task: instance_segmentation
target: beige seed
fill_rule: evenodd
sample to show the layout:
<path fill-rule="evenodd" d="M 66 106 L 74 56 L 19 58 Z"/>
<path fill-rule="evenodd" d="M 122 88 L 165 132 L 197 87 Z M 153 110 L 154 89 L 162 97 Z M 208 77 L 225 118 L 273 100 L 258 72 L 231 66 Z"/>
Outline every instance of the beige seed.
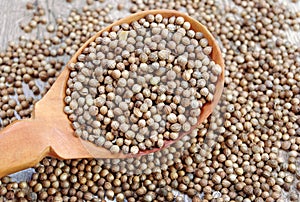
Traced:
<path fill-rule="evenodd" d="M 173 132 L 179 132 L 181 129 L 181 125 L 177 123 L 175 123 L 171 125 L 170 128 Z"/>
<path fill-rule="evenodd" d="M 115 79 L 116 79 L 120 78 L 121 74 L 122 73 L 118 70 L 113 70 L 111 74 L 111 76 Z"/>
<path fill-rule="evenodd" d="M 220 65 L 216 64 L 212 67 L 212 72 L 213 74 L 218 76 L 219 75 L 222 73 L 222 69 Z"/>
<path fill-rule="evenodd" d="M 51 33 L 55 31 L 55 26 L 52 24 L 48 24 L 46 28 L 47 28 L 47 31 Z"/>
<path fill-rule="evenodd" d="M 207 88 L 203 88 L 200 90 L 200 94 L 204 96 L 207 96 L 209 94 L 209 90 Z"/>
<path fill-rule="evenodd" d="M 203 51 L 204 54 L 209 55 L 212 53 L 212 47 L 210 46 L 208 46 L 204 48 Z"/>
<path fill-rule="evenodd" d="M 158 52 L 158 55 L 159 59 L 163 60 L 167 60 L 169 56 L 169 51 L 165 50 L 162 50 Z"/>
<path fill-rule="evenodd" d="M 185 24 L 184 23 L 185 21 L 183 17 L 180 16 L 176 18 L 175 23 L 179 25 Z"/>
<path fill-rule="evenodd" d="M 193 32 L 193 30 L 190 30 L 191 26 L 192 25 L 188 22 L 184 22 L 182 26 L 183 26 L 183 28 L 189 31 Z M 190 33 L 189 36 L 192 37 L 193 37 L 194 34 Z"/>
<path fill-rule="evenodd" d="M 171 123 L 176 123 L 177 121 L 177 116 L 173 113 L 172 113 L 167 116 L 167 120 Z"/>
<path fill-rule="evenodd" d="M 182 67 L 185 67 L 186 63 L 187 65 L 188 60 L 185 56 L 181 55 L 180 55 L 177 60 L 178 64 Z"/>
<path fill-rule="evenodd" d="M 202 40 L 201 38 L 199 44 L 204 48 L 205 46 L 206 48 L 208 44 L 208 40 L 206 38 L 202 38 Z"/>
<path fill-rule="evenodd" d="M 132 146 L 130 149 L 130 152 L 133 154 L 138 154 L 139 150 L 140 149 L 136 146 Z"/>
<path fill-rule="evenodd" d="M 110 152 L 114 154 L 117 153 L 121 152 L 120 151 L 120 150 L 119 146 L 115 145 L 114 145 L 110 148 Z"/>
<path fill-rule="evenodd" d="M 159 23 L 162 22 L 163 18 L 161 14 L 156 14 L 155 17 L 155 21 Z"/>
<path fill-rule="evenodd" d="M 132 88 L 133 93 L 139 93 L 141 91 L 142 87 L 142 86 L 138 84 L 134 84 Z"/>

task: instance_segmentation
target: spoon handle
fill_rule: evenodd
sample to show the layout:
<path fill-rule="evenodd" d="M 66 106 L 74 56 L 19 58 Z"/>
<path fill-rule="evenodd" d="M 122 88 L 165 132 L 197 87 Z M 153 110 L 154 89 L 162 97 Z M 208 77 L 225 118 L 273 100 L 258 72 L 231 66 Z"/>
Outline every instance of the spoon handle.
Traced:
<path fill-rule="evenodd" d="M 0 131 L 0 178 L 9 174 L 35 165 L 44 157 L 50 153 L 50 148 L 47 144 L 47 140 L 43 139 L 41 135 L 42 132 L 36 121 L 31 119 L 24 119 L 26 120 L 17 121 L 5 128 Z"/>

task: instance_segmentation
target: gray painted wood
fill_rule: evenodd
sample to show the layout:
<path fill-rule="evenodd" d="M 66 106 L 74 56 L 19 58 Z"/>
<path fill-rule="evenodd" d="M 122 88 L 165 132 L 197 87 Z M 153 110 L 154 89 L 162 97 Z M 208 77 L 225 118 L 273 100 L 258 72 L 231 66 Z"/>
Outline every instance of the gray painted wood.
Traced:
<path fill-rule="evenodd" d="M 0 51 L 4 51 L 6 48 L 9 41 L 17 42 L 18 37 L 21 36 L 32 37 L 42 39 L 44 35 L 50 34 L 46 30 L 46 25 L 42 25 L 38 24 L 37 28 L 30 33 L 26 33 L 20 28 L 19 24 L 26 24 L 30 21 L 33 16 L 34 11 L 37 9 L 37 6 L 42 6 L 46 12 L 44 17 L 47 19 L 48 23 L 55 23 L 55 17 L 61 17 L 66 18 L 71 10 L 72 9 L 79 9 L 87 5 L 85 0 L 74 0 L 70 3 L 66 2 L 66 0 L 0 0 Z M 111 0 L 113 1 L 106 0 L 104 4 L 97 1 L 96 0 L 92 6 L 107 6 L 107 4 L 111 4 L 115 9 L 119 3 L 123 4 L 126 7 L 121 11 L 114 9 L 109 15 L 115 19 L 122 16 L 129 15 L 128 9 L 125 9 L 130 7 L 130 1 L 126 0 Z M 35 8 L 31 10 L 26 9 L 26 2 L 31 2 L 34 4 Z"/>

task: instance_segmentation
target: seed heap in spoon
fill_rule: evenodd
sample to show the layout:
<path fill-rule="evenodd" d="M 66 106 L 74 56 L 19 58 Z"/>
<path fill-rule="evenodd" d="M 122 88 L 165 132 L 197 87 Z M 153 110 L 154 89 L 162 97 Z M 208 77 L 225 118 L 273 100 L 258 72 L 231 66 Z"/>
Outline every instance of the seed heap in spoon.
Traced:
<path fill-rule="evenodd" d="M 113 153 L 119 152 L 136 154 L 140 151 L 162 148 L 167 141 L 176 140 L 181 132 L 189 132 L 192 126 L 196 125 L 203 105 L 208 102 L 212 101 L 215 90 L 215 84 L 223 69 L 210 58 L 212 48 L 202 33 L 193 31 L 189 22 L 185 21 L 183 17 L 175 17 L 165 18 L 158 14 L 147 16 L 131 23 L 113 27 L 109 32 L 104 32 L 79 55 L 76 62 L 69 65 L 71 71 L 67 86 L 65 101 L 66 102 L 65 113 L 67 113 L 75 131 L 75 135 L 108 149 Z"/>

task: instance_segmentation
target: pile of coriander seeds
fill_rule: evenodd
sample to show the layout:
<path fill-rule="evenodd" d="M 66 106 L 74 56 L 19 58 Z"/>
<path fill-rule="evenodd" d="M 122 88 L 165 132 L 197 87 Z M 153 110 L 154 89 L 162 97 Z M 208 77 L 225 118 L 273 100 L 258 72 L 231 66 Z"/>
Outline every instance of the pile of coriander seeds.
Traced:
<path fill-rule="evenodd" d="M 62 9 L 66 13 L 69 5 L 74 8 L 66 18 L 58 16 L 53 34 L 58 37 L 43 38 L 41 45 L 47 44 L 51 48 L 42 48 L 49 56 L 49 50 L 56 50 L 64 55 L 72 55 L 94 32 L 120 18 L 141 10 L 169 8 L 185 12 L 206 26 L 216 39 L 225 59 L 225 88 L 219 105 L 208 119 L 189 135 L 170 147 L 141 158 L 127 159 L 126 161 L 85 159 L 63 160 L 52 158 L 44 158 L 39 164 L 32 168 L 36 173 L 19 181 L 10 175 L 0 179 L 0 201 L 132 201 L 203 201 L 272 202 L 299 201 L 300 184 L 299 157 L 300 140 L 299 135 L 300 73 L 299 22 L 300 18 L 299 1 L 255 0 L 244 1 L 238 0 L 219 1 L 205 0 L 198 1 L 182 0 L 170 0 L 166 1 L 146 0 L 121 1 L 124 7 L 115 4 L 109 5 L 109 1 L 102 3 L 96 1 L 90 6 L 74 7 L 79 0 L 74 0 L 69 4 L 62 0 L 54 3 L 66 3 L 66 9 Z M 8 67 L 12 67 L 14 57 L 9 46 L 0 56 Z M 29 117 L 30 111 L 24 108 L 19 118 Z M 3 92 L 12 86 L 1 84 Z M 58 50 L 49 44 L 56 42 Z M 32 108 L 34 98 L 27 106 Z M 8 124 L 12 120 L 5 116 Z M 35 69 L 28 65 L 26 69 Z M 19 40 L 13 42 L 19 45 Z M 39 0 L 40 7 L 43 1 Z M 118 9 L 124 9 L 120 13 Z M 30 45 L 26 49 L 31 50 Z"/>
<path fill-rule="evenodd" d="M 222 68 L 210 58 L 212 48 L 201 32 L 196 32 L 191 29 L 191 24 L 182 17 L 175 17 L 165 18 L 160 14 L 146 16 L 129 24 L 125 23 L 111 27 L 111 31 L 105 31 L 85 48 L 78 57 L 76 63 L 72 63 L 67 67 L 71 70 L 65 97 L 66 104 L 65 111 L 68 115 L 77 136 L 109 149 L 113 153 L 126 153 L 136 154 L 142 151 L 164 147 L 164 141 L 175 140 L 179 137 L 180 132 L 190 132 L 191 128 L 196 125 L 203 105 L 212 101 L 214 97 L 215 87 L 218 77 L 222 72 Z"/>

